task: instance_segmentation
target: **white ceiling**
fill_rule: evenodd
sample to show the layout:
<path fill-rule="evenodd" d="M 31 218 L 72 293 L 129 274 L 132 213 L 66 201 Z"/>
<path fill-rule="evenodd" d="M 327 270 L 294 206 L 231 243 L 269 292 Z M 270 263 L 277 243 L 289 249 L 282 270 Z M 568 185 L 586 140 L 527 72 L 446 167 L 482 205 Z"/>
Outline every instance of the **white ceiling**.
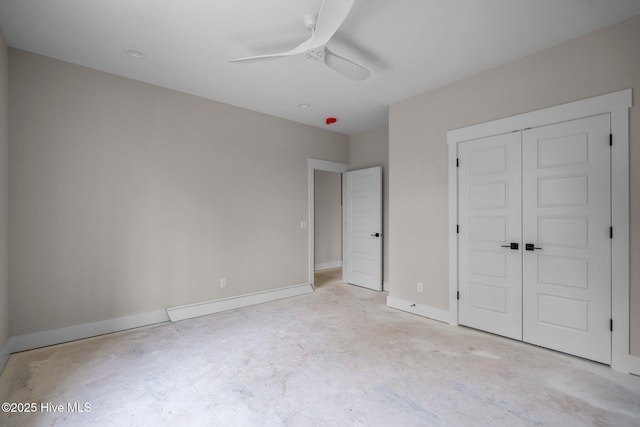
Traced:
<path fill-rule="evenodd" d="M 348 80 L 317 61 L 310 61 L 301 56 L 256 63 L 228 63 L 228 59 L 286 50 L 297 45 L 310 36 L 303 24 L 303 15 L 320 11 L 321 0 L 0 0 L 0 25 L 10 46 L 203 97 L 346 134 L 351 134 L 386 125 L 389 104 L 426 91 L 633 16 L 640 14 L 640 0 L 357 0 L 348 17 L 329 44 L 332 50 L 369 68 L 373 76 L 362 82 Z M 146 59 L 136 59 L 126 53 L 130 47 L 146 52 Z M 323 121 L 328 116 L 337 116 L 338 122 L 328 127 Z M 312 105 L 307 109 L 298 108 L 303 102 Z"/>

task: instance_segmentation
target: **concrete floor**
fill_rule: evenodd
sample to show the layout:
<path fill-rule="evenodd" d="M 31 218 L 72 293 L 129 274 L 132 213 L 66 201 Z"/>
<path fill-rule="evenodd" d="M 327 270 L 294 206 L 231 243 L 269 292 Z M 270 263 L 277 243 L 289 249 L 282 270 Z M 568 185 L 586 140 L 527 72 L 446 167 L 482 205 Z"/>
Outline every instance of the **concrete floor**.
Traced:
<path fill-rule="evenodd" d="M 335 270 L 318 276 L 316 293 L 171 324 L 163 324 L 12 355 L 0 378 L 0 401 L 63 404 L 64 411 L 26 414 L 0 414 L 0 426 L 223 426 L 282 425 L 305 426 L 327 425 L 400 426 L 640 426 L 640 378 L 613 371 L 608 367 L 525 344 L 460 327 L 453 327 L 385 307 L 386 295 L 341 283 Z M 69 413 L 67 403 L 90 404 L 91 412 Z"/>

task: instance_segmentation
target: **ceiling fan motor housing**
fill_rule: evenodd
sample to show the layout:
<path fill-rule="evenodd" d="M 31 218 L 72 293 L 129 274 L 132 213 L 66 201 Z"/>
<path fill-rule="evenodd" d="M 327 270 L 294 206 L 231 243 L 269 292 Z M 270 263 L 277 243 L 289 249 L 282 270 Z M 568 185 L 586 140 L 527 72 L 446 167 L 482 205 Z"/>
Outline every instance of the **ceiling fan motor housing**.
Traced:
<path fill-rule="evenodd" d="M 303 19 L 304 19 L 305 26 L 309 31 L 313 32 L 315 29 L 319 14 L 308 14 L 306 15 L 305 15 Z"/>

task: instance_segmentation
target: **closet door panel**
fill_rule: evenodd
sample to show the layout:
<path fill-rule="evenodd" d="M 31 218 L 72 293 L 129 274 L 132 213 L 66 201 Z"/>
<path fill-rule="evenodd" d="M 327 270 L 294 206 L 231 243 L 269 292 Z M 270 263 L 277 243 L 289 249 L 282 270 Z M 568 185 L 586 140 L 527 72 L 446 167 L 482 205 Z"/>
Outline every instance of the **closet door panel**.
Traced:
<path fill-rule="evenodd" d="M 611 314 L 611 298 L 610 179 L 609 115 L 602 115 L 523 131 L 522 159 L 523 215 L 523 244 L 531 244 L 523 253 L 523 340 L 535 344 L 605 363 L 611 362 L 611 333 L 609 329 Z"/>
<path fill-rule="evenodd" d="M 510 133 L 471 141 L 460 144 L 459 191 L 459 216 L 460 224 L 459 247 L 459 289 L 460 293 L 459 322 L 464 325 L 517 339 L 522 339 L 521 252 L 520 248 L 521 226 L 521 135 Z M 518 249 L 511 249 L 511 243 L 518 244 Z"/>

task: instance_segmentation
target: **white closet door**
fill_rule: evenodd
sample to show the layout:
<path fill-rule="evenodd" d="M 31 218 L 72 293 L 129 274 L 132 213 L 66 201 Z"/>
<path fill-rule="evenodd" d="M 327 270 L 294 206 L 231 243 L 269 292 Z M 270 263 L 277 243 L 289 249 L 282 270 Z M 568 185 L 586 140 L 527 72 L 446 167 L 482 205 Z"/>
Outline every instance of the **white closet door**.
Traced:
<path fill-rule="evenodd" d="M 459 144 L 459 219 L 460 223 L 459 246 L 459 323 L 465 325 L 516 339 L 522 339 L 522 299 L 521 274 L 522 262 L 521 229 L 521 133 L 510 133 L 471 141 Z M 512 250 L 511 243 L 515 244 Z"/>
<path fill-rule="evenodd" d="M 608 114 L 523 131 L 523 244 L 534 245 L 523 251 L 523 341 L 609 364 L 611 360 L 611 334 L 610 329 L 611 307 L 610 172 L 610 118 Z"/>

